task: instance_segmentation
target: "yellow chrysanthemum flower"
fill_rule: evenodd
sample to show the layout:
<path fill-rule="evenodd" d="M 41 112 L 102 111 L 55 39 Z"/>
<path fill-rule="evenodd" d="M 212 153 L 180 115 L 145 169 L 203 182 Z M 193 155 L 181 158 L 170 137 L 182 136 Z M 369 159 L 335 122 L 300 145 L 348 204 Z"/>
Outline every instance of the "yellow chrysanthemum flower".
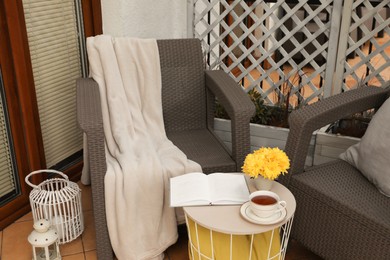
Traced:
<path fill-rule="evenodd" d="M 280 174 L 286 174 L 290 166 L 290 162 L 288 157 L 285 152 L 276 147 L 277 148 L 271 148 L 263 147 L 246 156 L 242 170 L 243 172 L 252 178 L 256 178 L 260 175 L 267 179 L 275 180 Z"/>

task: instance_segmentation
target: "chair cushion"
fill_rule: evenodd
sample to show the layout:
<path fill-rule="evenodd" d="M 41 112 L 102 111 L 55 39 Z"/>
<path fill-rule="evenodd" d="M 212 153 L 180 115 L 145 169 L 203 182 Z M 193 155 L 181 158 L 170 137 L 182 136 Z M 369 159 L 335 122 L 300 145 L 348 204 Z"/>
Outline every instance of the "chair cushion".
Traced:
<path fill-rule="evenodd" d="M 226 148 L 208 129 L 199 129 L 195 130 L 191 130 L 167 133 L 168 138 L 186 154 L 188 158 L 200 164 L 204 173 L 211 173 L 217 171 L 232 172 L 236 172 L 236 164 L 230 156 Z"/>
<path fill-rule="evenodd" d="M 355 167 L 360 170 L 363 175 L 369 180 L 385 195 L 390 197 L 390 163 L 389 159 L 390 149 L 390 99 L 388 99 L 375 114 L 370 123 L 365 133 L 360 142 L 352 146 L 339 156 L 340 158 L 348 162 Z"/>
<path fill-rule="evenodd" d="M 357 169 L 346 162 L 341 160 L 336 161 L 307 169 L 304 173 L 293 175 L 291 182 L 292 189 L 298 189 L 314 199 L 339 212 L 352 220 L 357 221 L 366 226 L 385 236 L 390 236 L 390 199 L 378 192 L 375 186 L 366 179 Z M 299 208 L 299 200 L 297 204 Z"/>

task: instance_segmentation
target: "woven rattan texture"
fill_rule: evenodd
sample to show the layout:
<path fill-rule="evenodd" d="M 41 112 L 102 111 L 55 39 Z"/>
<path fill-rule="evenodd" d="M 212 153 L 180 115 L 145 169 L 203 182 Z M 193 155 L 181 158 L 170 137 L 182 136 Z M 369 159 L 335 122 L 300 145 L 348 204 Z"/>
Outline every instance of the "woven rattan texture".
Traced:
<path fill-rule="evenodd" d="M 292 229 L 292 237 L 303 243 L 310 250 L 326 259 L 389 259 L 390 251 L 390 199 L 381 194 L 359 171 L 343 161 L 338 160 L 334 162 L 312 167 L 304 171 L 304 164 L 311 136 L 314 130 L 333 122 L 345 116 L 372 108 L 378 108 L 385 100 L 389 90 L 372 87 L 365 87 L 343 93 L 326 99 L 298 110 L 293 113 L 290 118 L 290 131 L 286 146 L 286 151 L 291 160 L 291 170 L 280 181 L 288 186 L 296 198 L 297 208 Z"/>
<path fill-rule="evenodd" d="M 227 151 L 216 138 L 211 132 L 206 129 L 196 129 L 198 130 L 185 131 L 177 132 L 168 134 L 168 138 L 176 145 L 186 154 L 189 159 L 196 160 L 202 167 L 202 171 L 205 173 L 210 173 L 218 171 L 223 172 L 232 172 L 236 171 L 236 164 L 229 155 Z"/>
<path fill-rule="evenodd" d="M 354 113 L 359 112 L 378 107 L 383 103 L 386 98 L 388 90 L 375 87 L 366 87 L 352 90 L 333 96 L 292 112 L 289 118 L 290 132 L 287 141 L 285 150 L 291 161 L 291 165 L 289 173 L 298 173 L 303 171 L 306 157 L 312 133 L 316 130 L 326 125 L 334 122 L 343 117 L 351 115 Z M 290 174 L 285 176 L 289 178 L 293 175 Z"/>
<path fill-rule="evenodd" d="M 350 215 L 346 215 L 331 207 L 326 207 L 315 198 L 307 195 L 305 192 L 295 188 L 292 190 L 297 202 L 297 210 L 295 213 L 291 236 L 313 252 L 325 259 L 346 260 L 361 260 L 372 259 L 389 260 L 390 248 L 389 233 L 386 237 L 377 233 L 369 226 L 364 225 L 352 219 Z"/>
<path fill-rule="evenodd" d="M 249 121 L 255 111 L 254 106 L 247 95 L 243 95 L 242 89 L 227 74 L 222 71 L 206 71 L 206 85 L 214 94 L 227 112 L 231 120 L 232 146 L 232 155 L 237 164 L 237 171 L 241 171 L 241 167 L 246 156 L 250 151 L 250 132 L 250 128 Z"/>
<path fill-rule="evenodd" d="M 102 118 L 100 103 L 100 98 L 99 89 L 97 83 L 90 79 L 79 79 L 77 82 L 77 119 L 80 126 L 87 136 L 88 144 L 89 161 L 91 176 L 91 184 L 93 209 L 96 231 L 96 246 L 98 259 L 113 259 L 113 252 L 109 238 L 106 219 L 105 210 L 104 181 L 104 177 L 107 169 L 106 164 Z"/>
<path fill-rule="evenodd" d="M 203 59 L 199 40 L 189 39 L 179 41 L 175 40 L 162 40 L 158 41 L 158 45 L 160 57 L 162 80 L 162 101 L 163 107 L 164 125 L 167 133 L 172 132 L 194 129 L 199 129 L 206 128 L 207 121 L 206 106 L 206 90 L 204 82 L 204 78 Z"/>
<path fill-rule="evenodd" d="M 390 234 L 390 199 L 379 192 L 375 186 L 371 183 L 355 168 L 343 161 L 337 159 L 337 161 L 316 167 L 294 177 L 291 183 L 291 187 L 295 187 L 342 213 L 349 216 L 353 220 L 361 223 L 366 226 L 370 226 L 374 231 L 385 236 Z"/>
<path fill-rule="evenodd" d="M 370 226 L 363 225 L 340 212 L 332 209 L 328 207 L 324 207 L 322 203 L 318 203 L 317 199 L 309 196 L 298 189 L 293 191 L 298 204 L 295 214 L 292 232 L 292 237 L 297 240 L 318 255 L 326 259 L 354 260 L 379 259 L 383 260 L 388 259 L 390 252 L 389 235 L 383 236 L 372 230 Z"/>
<path fill-rule="evenodd" d="M 199 162 L 206 173 L 217 172 L 229 172 L 240 171 L 243 159 L 250 150 L 249 120 L 254 111 L 254 106 L 244 91 L 227 74 L 221 75 L 218 71 L 215 76 L 209 75 L 209 90 L 206 89 L 201 47 L 198 39 L 180 39 L 176 40 L 158 40 L 162 77 L 162 97 L 164 120 L 167 136 L 193 160 Z M 79 125 L 88 137 L 88 148 L 91 177 L 93 207 L 96 231 L 97 255 L 99 259 L 109 260 L 114 259 L 106 223 L 104 189 L 104 178 L 106 170 L 106 165 L 103 128 L 99 92 L 96 82 L 91 79 L 79 79 L 77 83 L 77 116 Z M 214 94 L 219 96 L 230 113 L 232 118 L 232 136 L 233 150 L 231 156 L 225 146 L 211 130 L 214 116 Z"/>
<path fill-rule="evenodd" d="M 200 40 L 196 39 L 186 39 L 184 40 L 162 40 L 158 41 L 162 74 L 162 82 L 163 86 L 162 93 L 164 121 L 166 131 L 168 136 L 182 135 L 188 137 L 188 142 L 193 143 L 195 138 L 197 145 L 196 149 L 203 148 L 203 154 L 222 153 L 212 158 L 203 156 L 188 149 L 189 145 L 183 140 L 175 145 L 189 153 L 189 158 L 199 162 L 206 172 L 212 169 L 220 171 L 230 169 L 231 162 L 226 164 L 227 151 L 222 142 L 205 142 L 210 135 L 202 137 L 179 133 L 186 130 L 205 129 L 212 131 L 211 125 L 214 117 L 214 108 L 213 101 L 215 95 L 226 109 L 232 120 L 232 152 L 231 156 L 236 165 L 234 170 L 228 171 L 240 171 L 244 159 L 250 150 L 250 144 L 249 121 L 254 112 L 254 107 L 251 101 L 238 84 L 223 71 L 206 71 L 206 81 L 205 76 Z M 215 165 L 220 165 L 224 168 L 216 168 Z M 219 161 L 215 161 L 217 157 Z"/>

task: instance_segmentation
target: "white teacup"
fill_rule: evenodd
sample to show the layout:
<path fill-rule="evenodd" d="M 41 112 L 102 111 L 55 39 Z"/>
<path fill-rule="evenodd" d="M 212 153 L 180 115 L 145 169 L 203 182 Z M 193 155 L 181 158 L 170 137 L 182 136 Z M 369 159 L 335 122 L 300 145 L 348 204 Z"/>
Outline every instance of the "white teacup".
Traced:
<path fill-rule="evenodd" d="M 286 205 L 286 201 L 280 200 L 280 197 L 275 193 L 270 191 L 260 190 L 261 191 L 256 191 L 250 194 L 249 198 L 250 202 L 250 208 L 255 215 L 261 218 L 271 218 L 271 217 L 285 209 Z"/>

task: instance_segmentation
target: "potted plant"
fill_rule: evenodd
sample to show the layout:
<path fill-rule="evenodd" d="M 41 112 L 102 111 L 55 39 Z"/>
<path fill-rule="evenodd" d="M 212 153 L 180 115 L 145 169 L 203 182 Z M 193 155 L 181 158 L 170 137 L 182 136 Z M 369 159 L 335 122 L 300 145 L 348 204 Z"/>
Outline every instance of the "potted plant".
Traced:
<path fill-rule="evenodd" d="M 255 180 L 255 185 L 257 189 L 262 190 L 270 190 L 272 186 L 273 181 L 281 174 L 286 174 L 290 166 L 289 158 L 285 152 L 276 147 L 272 148 L 267 147 L 263 147 L 247 155 L 245 159 L 244 164 L 242 167 L 242 172 L 249 176 L 250 178 Z"/>
<path fill-rule="evenodd" d="M 364 134 L 375 111 L 372 108 L 371 110 L 360 112 L 344 118 L 322 128 L 317 132 L 314 152 L 313 165 L 318 165 L 337 159 L 341 153 L 351 146 L 359 142 L 361 138 Z M 359 84 L 360 87 L 368 86 L 365 84 Z"/>
<path fill-rule="evenodd" d="M 303 101 L 299 99 L 294 103 L 291 98 L 292 85 L 300 80 L 300 76 L 296 74 L 291 82 L 284 80 L 280 88 L 279 94 L 275 97 L 276 103 L 272 106 L 267 104 L 261 94 L 254 89 L 251 90 L 247 93 L 254 104 L 256 109 L 256 113 L 251 119 L 250 129 L 251 137 L 251 151 L 255 150 L 261 147 L 278 147 L 283 150 L 289 133 L 288 124 L 288 117 L 291 111 L 303 105 Z M 216 101 L 216 111 L 214 123 L 214 129 L 216 133 L 224 142 L 231 149 L 230 119 L 221 105 Z M 311 143 L 310 150 L 307 158 L 306 165 L 310 166 L 312 164 L 315 140 L 314 134 Z"/>

